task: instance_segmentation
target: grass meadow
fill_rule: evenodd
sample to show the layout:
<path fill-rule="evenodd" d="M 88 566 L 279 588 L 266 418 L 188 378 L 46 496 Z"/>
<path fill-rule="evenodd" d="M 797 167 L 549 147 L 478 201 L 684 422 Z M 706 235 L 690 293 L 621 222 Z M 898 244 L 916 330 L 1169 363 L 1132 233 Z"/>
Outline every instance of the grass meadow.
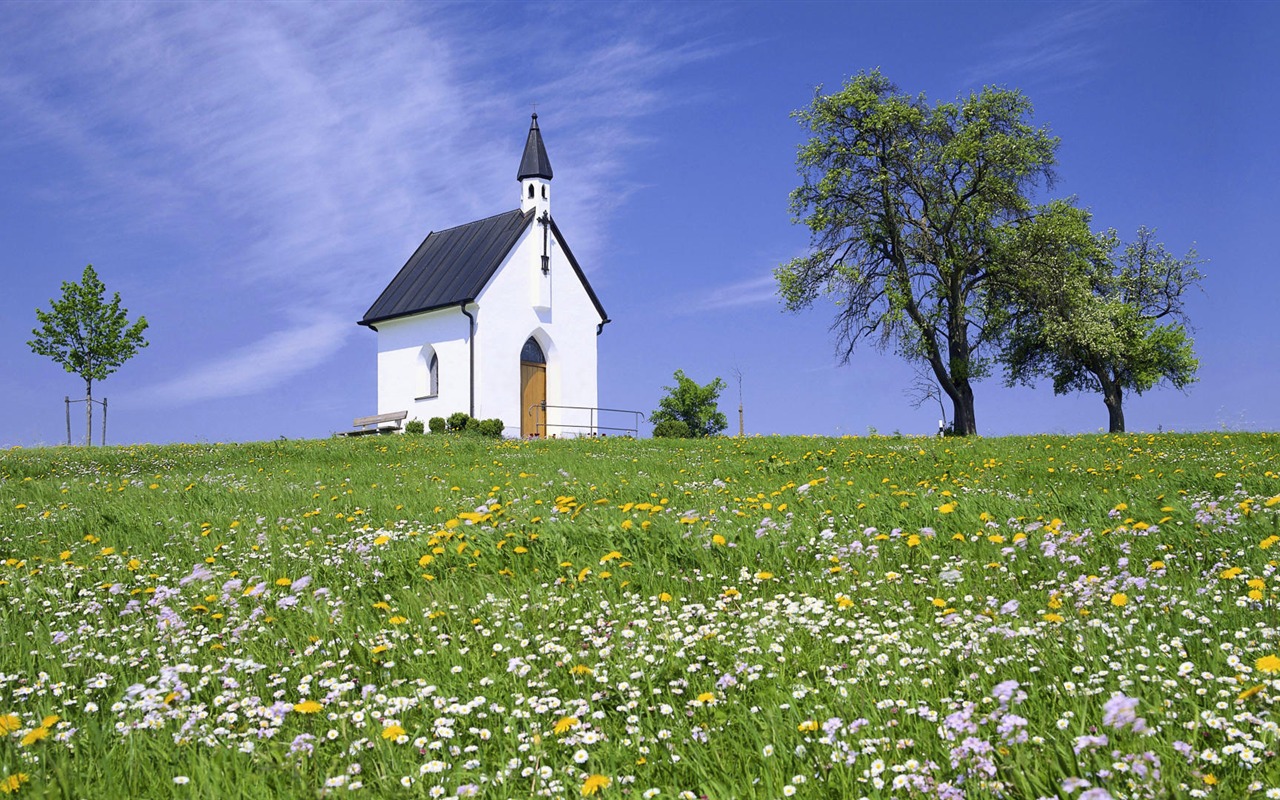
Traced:
<path fill-rule="evenodd" d="M 231 445 L 16 449 L 0 453 L 0 794 L 18 797 L 312 798 L 317 797 L 1040 798 L 1280 797 L 1280 586 L 1280 435 L 1230 433 L 981 439 L 813 438 L 503 442 L 429 435 Z"/>

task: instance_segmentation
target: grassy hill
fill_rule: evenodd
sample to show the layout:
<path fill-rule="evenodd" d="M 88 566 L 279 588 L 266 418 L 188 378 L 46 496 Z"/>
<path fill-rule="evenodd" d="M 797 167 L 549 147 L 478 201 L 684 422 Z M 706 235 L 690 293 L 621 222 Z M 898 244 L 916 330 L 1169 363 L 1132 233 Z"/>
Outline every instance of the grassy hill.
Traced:
<path fill-rule="evenodd" d="M 1277 560 L 1280 541 L 1280 435 L 1208 434 L 971 439 L 787 438 L 506 442 L 429 435 L 235 445 L 18 450 L 0 452 L 0 663 L 0 792 L 33 797 L 314 797 L 322 794 L 421 797 L 1049 797 L 1280 796 L 1277 745 L 1280 656 Z"/>

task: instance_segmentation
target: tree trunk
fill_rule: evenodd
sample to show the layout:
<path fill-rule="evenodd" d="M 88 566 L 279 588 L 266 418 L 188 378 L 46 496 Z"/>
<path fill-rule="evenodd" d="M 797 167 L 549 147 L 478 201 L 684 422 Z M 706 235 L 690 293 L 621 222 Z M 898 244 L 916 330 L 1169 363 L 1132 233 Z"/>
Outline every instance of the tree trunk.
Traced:
<path fill-rule="evenodd" d="M 1104 391 L 1104 402 L 1109 412 L 1109 433 L 1125 433 L 1125 424 L 1122 403 L 1122 388 L 1114 382 Z"/>
<path fill-rule="evenodd" d="M 967 379 L 955 382 L 956 390 L 956 395 L 952 397 L 953 403 L 953 431 L 958 436 L 977 435 L 973 390 Z"/>
<path fill-rule="evenodd" d="M 85 444 L 88 448 L 92 446 L 92 407 L 93 403 L 91 390 L 92 382 L 87 380 L 86 385 L 86 435 Z"/>

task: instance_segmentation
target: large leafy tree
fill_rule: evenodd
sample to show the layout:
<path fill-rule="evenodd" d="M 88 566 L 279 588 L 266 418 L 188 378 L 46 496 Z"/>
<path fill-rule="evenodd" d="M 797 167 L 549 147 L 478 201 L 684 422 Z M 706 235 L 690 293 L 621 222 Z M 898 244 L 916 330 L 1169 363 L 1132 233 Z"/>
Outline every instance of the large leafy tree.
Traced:
<path fill-rule="evenodd" d="M 86 385 L 86 445 L 91 445 L 92 411 L 92 389 L 94 381 L 102 381 L 148 344 L 142 333 L 149 326 L 144 316 L 131 323 L 127 319 L 127 309 L 121 308 L 119 294 L 115 293 L 110 303 L 104 300 L 105 287 L 90 264 L 85 269 L 80 283 L 62 282 L 62 298 L 50 301 L 50 311 L 35 310 L 40 326 L 32 331 L 34 338 L 27 343 L 36 354 L 47 356 L 84 380 Z"/>
<path fill-rule="evenodd" d="M 1170 253 L 1149 228 L 1140 228 L 1133 241 L 1122 245 L 1114 231 L 1091 234 L 1088 213 L 1060 203 L 1019 232 L 1013 244 L 1025 253 L 1038 254 L 1017 277 L 1012 298 L 1014 324 L 1004 355 L 1008 382 L 1030 384 L 1042 377 L 1051 377 L 1056 394 L 1078 391 L 1100 393 L 1108 412 L 1110 433 L 1125 432 L 1123 401 L 1127 392 L 1139 395 L 1163 383 L 1181 389 L 1195 381 L 1199 364 L 1187 331 L 1184 295 L 1204 278 L 1197 265 L 1203 263 L 1193 248 L 1180 258 Z"/>
<path fill-rule="evenodd" d="M 691 436 L 698 437 L 713 436 L 724 430 L 728 424 L 726 416 L 718 410 L 718 397 L 726 386 L 719 376 L 706 385 L 701 385 L 677 369 L 674 374 L 676 386 L 663 387 L 666 393 L 659 401 L 659 408 L 650 414 L 650 421 L 656 425 L 672 420 L 685 423 Z"/>
<path fill-rule="evenodd" d="M 794 114 L 811 137 L 798 151 L 798 169 L 803 182 L 791 195 L 793 215 L 811 231 L 811 252 L 775 270 L 781 297 L 792 312 L 807 307 L 823 294 L 834 298 L 838 311 L 833 326 L 842 359 L 846 364 L 859 341 L 869 338 L 881 349 L 893 346 L 903 358 L 926 365 L 953 406 L 956 434 L 976 434 L 973 383 L 988 374 L 1008 326 L 1007 306 L 993 301 L 992 285 L 1017 265 L 1018 252 L 1004 245 L 1008 230 L 1030 220 L 1037 211 L 1029 197 L 1038 185 L 1051 183 L 1057 139 L 1031 124 L 1032 105 L 1018 92 L 990 87 L 951 103 L 928 104 L 924 96 L 908 96 L 877 71 L 851 78 L 838 93 L 816 96 L 811 106 Z"/>

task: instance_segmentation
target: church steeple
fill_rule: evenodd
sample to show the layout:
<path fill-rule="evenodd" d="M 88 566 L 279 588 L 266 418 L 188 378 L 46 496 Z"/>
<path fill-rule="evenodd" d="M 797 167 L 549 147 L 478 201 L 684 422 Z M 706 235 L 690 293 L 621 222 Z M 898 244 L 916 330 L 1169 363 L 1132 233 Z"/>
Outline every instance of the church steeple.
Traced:
<path fill-rule="evenodd" d="M 517 177 L 521 184 L 521 210 L 533 208 L 538 216 L 545 212 L 549 212 L 549 183 L 553 176 L 552 168 L 545 148 L 535 112 L 532 116 L 531 124 L 526 142 Z"/>

